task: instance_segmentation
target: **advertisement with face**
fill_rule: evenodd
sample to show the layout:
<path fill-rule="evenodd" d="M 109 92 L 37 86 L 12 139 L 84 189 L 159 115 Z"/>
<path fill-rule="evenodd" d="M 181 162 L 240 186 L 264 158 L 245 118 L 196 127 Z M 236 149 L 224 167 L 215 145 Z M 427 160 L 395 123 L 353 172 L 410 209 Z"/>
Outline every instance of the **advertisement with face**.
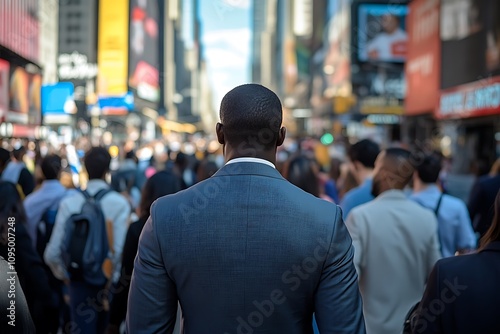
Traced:
<path fill-rule="evenodd" d="M 22 67 L 11 66 L 10 71 L 9 96 L 9 111 L 7 114 L 6 121 L 15 123 L 19 123 L 33 125 L 40 125 L 41 121 L 41 94 L 42 78 L 40 74 L 35 74 L 29 73 Z"/>
<path fill-rule="evenodd" d="M 408 13 L 408 9 L 406 5 L 400 4 L 360 4 L 358 8 L 357 45 L 359 61 L 404 62 L 406 58 L 407 46 L 406 17 Z"/>
<path fill-rule="evenodd" d="M 159 102 L 159 29 L 158 25 L 159 19 L 159 9 L 158 0 L 130 0 L 130 31 L 129 54 L 129 86 L 136 94 L 140 98 L 153 102 Z"/>

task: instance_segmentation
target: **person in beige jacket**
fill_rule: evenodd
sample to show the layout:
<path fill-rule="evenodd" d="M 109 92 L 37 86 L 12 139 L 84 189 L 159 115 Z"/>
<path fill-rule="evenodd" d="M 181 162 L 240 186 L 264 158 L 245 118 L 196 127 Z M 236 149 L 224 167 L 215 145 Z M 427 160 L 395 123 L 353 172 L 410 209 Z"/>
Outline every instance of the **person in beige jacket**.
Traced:
<path fill-rule="evenodd" d="M 433 212 L 408 199 L 403 190 L 412 177 L 415 164 L 409 152 L 400 148 L 391 148 L 381 152 L 376 161 L 372 189 L 374 200 L 352 210 L 347 219 L 346 224 L 352 238 L 355 251 L 354 262 L 358 273 L 360 290 L 362 295 L 367 333 L 378 334 L 401 334 L 406 314 L 421 298 L 428 277 L 436 261 L 441 257 L 437 231 L 437 221 Z"/>

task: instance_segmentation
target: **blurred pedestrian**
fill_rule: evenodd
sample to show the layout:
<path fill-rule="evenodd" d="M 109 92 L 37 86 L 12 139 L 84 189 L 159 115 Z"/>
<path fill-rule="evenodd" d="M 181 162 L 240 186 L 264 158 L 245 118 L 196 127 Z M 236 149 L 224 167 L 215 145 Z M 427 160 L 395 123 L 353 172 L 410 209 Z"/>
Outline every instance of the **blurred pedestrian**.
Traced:
<path fill-rule="evenodd" d="M 0 323 L 0 333 L 17 333 L 28 334 L 35 333 L 36 331 L 24 293 L 20 284 L 18 275 L 11 272 L 13 271 L 8 262 L 0 255 L 0 317 L 2 320 Z M 13 289 L 15 292 L 15 296 L 10 293 Z M 14 305 L 10 304 L 12 300 L 16 303 Z"/>
<path fill-rule="evenodd" d="M 210 158 L 206 158 L 200 162 L 196 170 L 196 178 L 197 182 L 200 182 L 205 180 L 209 178 L 217 172 L 219 168 L 215 162 L 215 161 L 208 159 Z"/>
<path fill-rule="evenodd" d="M 331 198 L 335 203 L 339 203 L 339 199 L 338 182 L 340 178 L 341 174 L 341 170 L 342 160 L 337 158 L 333 158 L 330 163 L 329 178 L 325 185 L 325 194 Z"/>
<path fill-rule="evenodd" d="M 498 315 L 500 304 L 500 289 L 497 288 L 500 281 L 500 190 L 494 202 L 494 208 L 495 214 L 489 229 L 481 240 L 480 250 L 475 254 L 442 259 L 437 262 L 429 278 L 427 286 L 421 302 L 412 321 L 413 333 L 459 334 L 480 333 L 500 333 L 500 319 Z"/>
<path fill-rule="evenodd" d="M 311 159 L 302 155 L 299 155 L 289 160 L 284 171 L 284 175 L 287 180 L 304 191 L 316 197 L 332 202 L 334 201 L 328 196 L 324 194 L 324 189 L 321 187 L 319 175 L 319 169 L 317 163 Z"/>
<path fill-rule="evenodd" d="M 490 175 L 484 175 L 477 180 L 470 193 L 468 203 L 468 208 L 471 220 L 475 231 L 482 237 L 489 228 L 493 219 L 493 205 L 496 195 L 500 188 L 500 174 L 495 174 L 490 171 Z"/>
<path fill-rule="evenodd" d="M 55 222 L 59 204 L 64 197 L 72 194 L 75 190 L 69 191 L 60 183 L 59 178 L 62 170 L 61 159 L 58 155 L 52 154 L 44 157 L 40 164 L 40 169 L 43 175 L 43 181 L 39 189 L 27 196 L 24 202 L 24 206 L 27 218 L 27 230 L 32 242 L 34 248 L 42 259 L 46 246 L 50 239 Z M 63 282 L 55 277 L 48 266 L 44 266 L 47 274 L 55 306 L 46 319 L 49 328 L 49 332 L 56 333 L 60 325 L 60 319 L 66 305 L 65 304 L 63 294 Z"/>
<path fill-rule="evenodd" d="M 23 160 L 26 153 L 26 149 L 23 145 L 22 147 L 16 148 L 12 151 L 10 160 L 7 163 L 2 173 L 1 178 L 2 180 L 11 182 L 19 186 L 21 190 L 21 197 L 23 198 L 28 195 L 33 191 L 35 187 L 35 183 L 34 176 L 30 173 Z"/>
<path fill-rule="evenodd" d="M 9 254 L 14 248 L 15 256 L 15 271 L 19 278 L 21 286 L 23 290 L 35 325 L 37 329 L 37 333 L 49 333 L 48 323 L 46 318 L 56 306 L 52 296 L 49 284 L 49 279 L 45 271 L 42 260 L 35 250 L 33 246 L 26 227 L 26 215 L 21 198 L 16 187 L 13 183 L 5 181 L 0 181 L 0 256 L 6 259 L 10 258 Z M 15 247 L 9 246 L 8 241 L 14 239 Z"/>
<path fill-rule="evenodd" d="M 53 232 L 44 254 L 45 261 L 52 271 L 55 277 L 68 283 L 69 288 L 71 319 L 75 326 L 74 331 L 84 333 L 101 333 L 106 329 L 107 301 L 107 288 L 109 283 L 116 283 L 120 275 L 121 256 L 128 226 L 128 220 L 130 216 L 130 206 L 127 200 L 120 194 L 111 190 L 105 179 L 109 171 L 111 156 L 105 148 L 99 147 L 93 147 L 85 154 L 84 163 L 89 179 L 86 190 L 86 194 L 79 192 L 64 198 L 60 203 Z M 106 235 L 98 237 L 107 239 L 111 261 L 111 268 L 108 262 L 86 266 L 77 274 L 74 267 L 68 268 L 65 261 L 71 255 L 69 249 L 63 250 L 67 237 L 65 233 L 69 230 L 66 225 L 73 222 L 70 218 L 82 213 L 83 205 L 88 203 L 90 197 L 97 201 L 104 216 Z M 101 277 L 109 282 L 99 283 L 90 280 L 85 270 L 95 266 L 102 267 Z M 89 229 L 88 235 L 94 232 Z M 89 262 L 94 259 L 84 259 Z M 93 247 L 100 247 L 99 243 Z"/>
<path fill-rule="evenodd" d="M 118 168 L 112 175 L 111 184 L 111 188 L 124 196 L 129 202 L 132 210 L 134 210 L 138 207 L 140 199 L 140 189 L 138 185 L 138 159 L 134 151 L 128 151 L 125 155 L 125 159 L 121 162 Z"/>
<path fill-rule="evenodd" d="M 122 258 L 121 276 L 117 284 L 113 290 L 117 292 L 113 296 L 110 308 L 110 319 L 107 332 L 109 334 L 114 333 L 118 333 L 121 323 L 125 320 L 130 281 L 134 266 L 134 260 L 136 255 L 141 232 L 150 214 L 150 208 L 153 202 L 159 198 L 171 194 L 173 194 L 181 190 L 181 182 L 179 178 L 171 172 L 164 171 L 160 171 L 147 180 L 144 186 L 138 211 L 139 220 L 131 224 L 128 230 L 124 246 Z"/>
<path fill-rule="evenodd" d="M 421 298 L 429 274 L 434 264 L 440 257 L 436 218 L 432 212 L 407 198 L 403 190 L 412 178 L 413 168 L 409 151 L 399 148 L 391 148 L 381 152 L 376 160 L 372 188 L 372 192 L 376 199 L 352 210 L 345 223 L 352 237 L 355 250 L 354 260 L 359 277 L 361 294 L 363 298 L 364 314 L 368 333 L 400 334 L 407 313 Z"/>
<path fill-rule="evenodd" d="M 356 207 L 372 200 L 373 198 L 371 191 L 372 185 L 373 170 L 375 161 L 380 151 L 378 144 L 373 141 L 368 139 L 364 139 L 351 146 L 348 150 L 349 166 L 351 172 L 355 178 L 359 186 L 347 192 L 344 196 L 340 203 L 340 205 L 343 211 L 343 217 L 346 218 L 351 210 Z"/>
<path fill-rule="evenodd" d="M 361 300 L 358 288 L 356 271 L 352 262 L 354 250 L 337 206 L 314 197 L 287 182 L 275 169 L 276 149 L 285 140 L 285 129 L 281 128 L 282 118 L 282 106 L 277 96 L 265 87 L 253 83 L 234 88 L 221 100 L 220 121 L 216 127 L 218 142 L 223 145 L 227 163 L 212 177 L 185 190 L 159 199 L 152 205 L 150 217 L 142 230 L 131 283 L 127 315 L 127 333 L 171 332 L 174 327 L 179 299 L 182 305 L 186 332 L 193 333 L 265 333 L 307 333 L 312 331 L 312 317 L 315 312 L 320 331 L 324 333 L 365 333 Z"/>
<path fill-rule="evenodd" d="M 474 233 L 466 205 L 458 198 L 442 193 L 437 184 L 441 167 L 441 162 L 436 155 L 426 155 L 417 167 L 413 177 L 413 192 L 411 199 L 434 212 L 438 221 L 438 231 L 442 256 L 445 257 L 453 256 L 457 253 L 462 254 L 470 252 L 476 248 L 476 237 Z"/>

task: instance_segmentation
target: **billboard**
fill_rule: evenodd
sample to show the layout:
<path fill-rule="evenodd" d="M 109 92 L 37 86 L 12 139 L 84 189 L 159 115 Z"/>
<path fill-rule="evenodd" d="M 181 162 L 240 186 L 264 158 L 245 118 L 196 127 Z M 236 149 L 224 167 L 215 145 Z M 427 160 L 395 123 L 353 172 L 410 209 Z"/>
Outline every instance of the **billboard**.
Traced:
<path fill-rule="evenodd" d="M 128 27 L 129 10 L 128 1 L 100 0 L 99 5 L 98 36 L 98 79 L 97 90 L 99 95 L 109 96 L 126 94 L 128 90 L 127 82 L 128 66 Z"/>
<path fill-rule="evenodd" d="M 39 60 L 39 21 L 38 17 L 39 7 L 39 0 L 0 0 L 0 44 L 13 51 L 23 57 L 38 64 Z"/>
<path fill-rule="evenodd" d="M 71 109 L 74 104 L 73 93 L 74 95 L 74 87 L 73 83 L 69 82 L 62 82 L 52 85 L 46 85 L 42 86 L 41 95 L 42 93 L 42 113 L 44 116 L 48 114 L 60 114 L 71 113 Z"/>
<path fill-rule="evenodd" d="M 8 62 L 0 58 L 0 122 L 4 121 L 8 110 L 9 104 L 8 100 L 9 94 L 9 68 L 10 66 Z"/>
<path fill-rule="evenodd" d="M 9 71 L 8 110 L 5 121 L 7 122 L 18 123 L 33 125 L 41 125 L 41 94 L 42 76 L 39 74 L 28 73 L 25 68 L 11 65 Z"/>
<path fill-rule="evenodd" d="M 413 115 L 431 112 L 435 110 L 439 99 L 440 79 L 439 75 L 441 62 L 440 49 L 439 20 L 440 0 L 415 0 L 410 5 L 410 9 L 407 21 L 408 27 L 408 51 L 405 71 L 407 82 L 407 94 L 405 100 L 405 113 L 408 115 Z"/>
<path fill-rule="evenodd" d="M 350 45 L 351 39 L 350 30 L 351 32 L 350 21 L 350 0 L 343 0 L 338 2 L 338 9 L 328 22 L 325 35 L 326 39 L 325 43 L 326 49 L 323 64 L 323 69 L 326 81 L 325 97 L 337 97 L 339 96 L 346 97 L 352 94 L 350 57 L 351 53 Z"/>
<path fill-rule="evenodd" d="M 138 97 L 152 102 L 158 102 L 160 93 L 159 76 L 159 47 L 160 43 L 159 38 L 159 29 L 158 24 L 160 15 L 158 0 L 130 0 L 130 30 L 129 53 L 129 79 L 128 83 L 132 91 L 134 91 Z"/>
<path fill-rule="evenodd" d="M 357 8 L 357 29 L 355 30 L 357 34 L 357 49 L 358 61 L 364 62 L 369 61 L 392 62 L 404 62 L 406 58 L 407 48 L 406 18 L 408 11 L 407 5 L 394 3 L 384 4 L 377 4 L 361 3 Z"/>
<path fill-rule="evenodd" d="M 493 76 L 500 75 L 500 4 L 498 0 L 441 0 L 441 24 L 440 28 L 442 56 L 442 67 L 441 88 L 446 89 L 476 81 Z"/>

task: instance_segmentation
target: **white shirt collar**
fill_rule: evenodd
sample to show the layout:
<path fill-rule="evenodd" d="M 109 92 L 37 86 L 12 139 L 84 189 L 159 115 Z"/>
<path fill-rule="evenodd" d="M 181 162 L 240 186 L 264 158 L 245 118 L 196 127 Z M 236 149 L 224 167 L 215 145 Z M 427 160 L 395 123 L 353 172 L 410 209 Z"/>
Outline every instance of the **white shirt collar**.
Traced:
<path fill-rule="evenodd" d="M 264 159 L 249 157 L 240 157 L 242 158 L 237 158 L 229 160 L 225 165 L 236 163 L 244 162 L 248 162 L 259 163 L 267 165 L 273 168 L 276 168 L 274 164 Z"/>

